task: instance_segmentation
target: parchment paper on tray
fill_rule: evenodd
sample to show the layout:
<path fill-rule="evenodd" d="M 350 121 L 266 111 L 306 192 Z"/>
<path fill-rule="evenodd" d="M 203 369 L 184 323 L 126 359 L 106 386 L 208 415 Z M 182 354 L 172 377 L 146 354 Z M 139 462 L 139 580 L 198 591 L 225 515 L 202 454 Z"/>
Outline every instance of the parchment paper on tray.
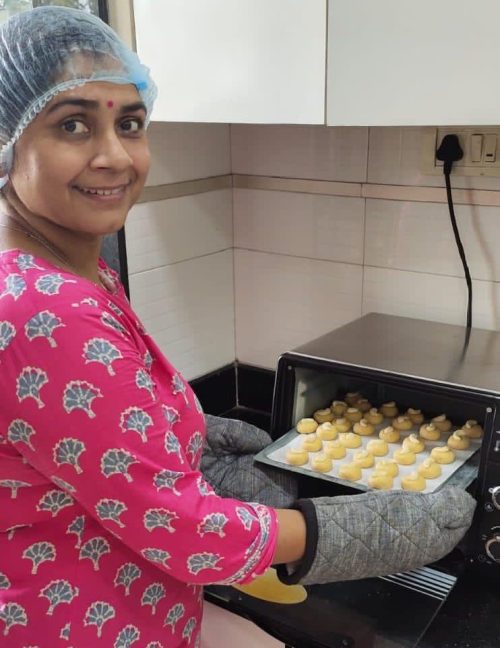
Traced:
<path fill-rule="evenodd" d="M 401 432 L 401 439 L 396 443 L 389 443 L 389 453 L 384 457 L 375 457 L 375 466 L 371 468 L 364 468 L 360 479 L 356 481 L 346 481 L 338 476 L 339 466 L 346 463 L 351 463 L 355 453 L 366 449 L 366 445 L 371 439 L 378 438 L 379 431 L 390 424 L 390 420 L 385 420 L 380 424 L 375 426 L 376 432 L 370 436 L 361 436 L 362 445 L 355 449 L 348 449 L 345 458 L 332 460 L 333 466 L 331 472 L 321 473 L 312 469 L 310 460 L 316 453 L 310 453 L 308 463 L 301 466 L 294 466 L 288 463 L 285 458 L 287 450 L 292 447 L 300 447 L 302 440 L 306 435 L 297 433 L 295 429 L 288 432 L 256 455 L 255 460 L 264 463 L 274 465 L 299 473 L 325 480 L 340 483 L 361 490 L 370 490 L 368 479 L 373 472 L 378 460 L 392 458 L 394 451 L 401 448 L 403 440 L 412 433 L 416 433 L 415 429 L 405 432 Z M 452 477 L 468 462 L 481 446 L 481 439 L 471 439 L 470 445 L 467 450 L 454 450 L 456 457 L 454 463 L 441 465 L 442 473 L 440 477 L 426 480 L 426 488 L 421 492 L 430 493 L 436 491 L 448 480 L 453 481 Z M 450 435 L 459 428 L 455 427 L 447 433 L 442 433 L 439 441 L 425 441 L 427 448 L 416 456 L 416 463 L 411 465 L 399 465 L 399 475 L 395 477 L 392 490 L 402 489 L 401 478 L 417 470 L 419 465 L 426 459 L 430 457 L 431 450 L 435 447 L 445 445 Z M 470 483 L 476 469 L 467 474 L 471 477 L 465 480 L 464 487 Z"/>

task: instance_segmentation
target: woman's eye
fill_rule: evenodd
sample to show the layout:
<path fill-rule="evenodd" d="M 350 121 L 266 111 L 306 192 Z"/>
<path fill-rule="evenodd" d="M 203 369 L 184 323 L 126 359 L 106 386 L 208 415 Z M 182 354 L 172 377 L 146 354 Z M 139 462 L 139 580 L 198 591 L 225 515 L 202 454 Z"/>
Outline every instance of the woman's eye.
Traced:
<path fill-rule="evenodd" d="M 68 120 L 62 124 L 62 127 L 65 132 L 73 134 L 83 134 L 89 132 L 88 128 L 83 122 L 79 120 L 72 119 Z"/>
<path fill-rule="evenodd" d="M 129 118 L 122 121 L 119 127 L 124 131 L 128 133 L 135 133 L 140 132 L 143 128 L 143 121 L 138 118 Z"/>

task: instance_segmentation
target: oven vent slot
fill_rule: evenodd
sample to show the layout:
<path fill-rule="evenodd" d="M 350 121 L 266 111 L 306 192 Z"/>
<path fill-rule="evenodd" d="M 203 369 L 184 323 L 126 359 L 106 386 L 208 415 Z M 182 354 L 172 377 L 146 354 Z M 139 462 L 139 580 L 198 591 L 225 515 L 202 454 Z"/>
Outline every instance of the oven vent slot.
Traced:
<path fill-rule="evenodd" d="M 384 576 L 379 578 L 399 585 L 406 588 L 423 594 L 441 601 L 445 600 L 451 591 L 456 581 L 456 577 L 428 567 L 425 567 L 411 571 Z"/>

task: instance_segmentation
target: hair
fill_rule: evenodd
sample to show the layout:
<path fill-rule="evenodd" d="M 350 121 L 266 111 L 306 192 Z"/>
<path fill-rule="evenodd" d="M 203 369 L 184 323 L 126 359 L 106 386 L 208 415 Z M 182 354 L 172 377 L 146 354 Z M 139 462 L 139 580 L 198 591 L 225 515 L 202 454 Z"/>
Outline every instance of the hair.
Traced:
<path fill-rule="evenodd" d="M 82 10 L 51 6 L 44 6 L 14 16 L 0 27 L 0 177 L 0 188 L 6 184 L 13 161 L 13 147 L 26 128 L 54 96 L 61 92 L 94 81 L 105 81 L 120 84 L 134 84 L 147 108 L 146 125 L 149 121 L 157 90 L 147 67 L 142 64 L 136 54 L 123 43 L 114 31 L 99 18 Z"/>

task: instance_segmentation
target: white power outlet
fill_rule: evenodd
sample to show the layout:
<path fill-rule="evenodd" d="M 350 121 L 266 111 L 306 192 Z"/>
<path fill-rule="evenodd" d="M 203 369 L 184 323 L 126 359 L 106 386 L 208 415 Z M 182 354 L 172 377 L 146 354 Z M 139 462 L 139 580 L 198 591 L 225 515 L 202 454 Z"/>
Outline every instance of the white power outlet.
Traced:
<path fill-rule="evenodd" d="M 464 153 L 463 159 L 453 163 L 453 171 L 454 175 L 471 176 L 500 176 L 500 127 L 442 127 L 434 129 L 429 129 L 424 141 L 423 158 L 423 169 L 424 174 L 437 175 L 442 174 L 443 162 L 436 159 L 436 151 L 445 135 L 450 134 L 456 134 Z"/>

